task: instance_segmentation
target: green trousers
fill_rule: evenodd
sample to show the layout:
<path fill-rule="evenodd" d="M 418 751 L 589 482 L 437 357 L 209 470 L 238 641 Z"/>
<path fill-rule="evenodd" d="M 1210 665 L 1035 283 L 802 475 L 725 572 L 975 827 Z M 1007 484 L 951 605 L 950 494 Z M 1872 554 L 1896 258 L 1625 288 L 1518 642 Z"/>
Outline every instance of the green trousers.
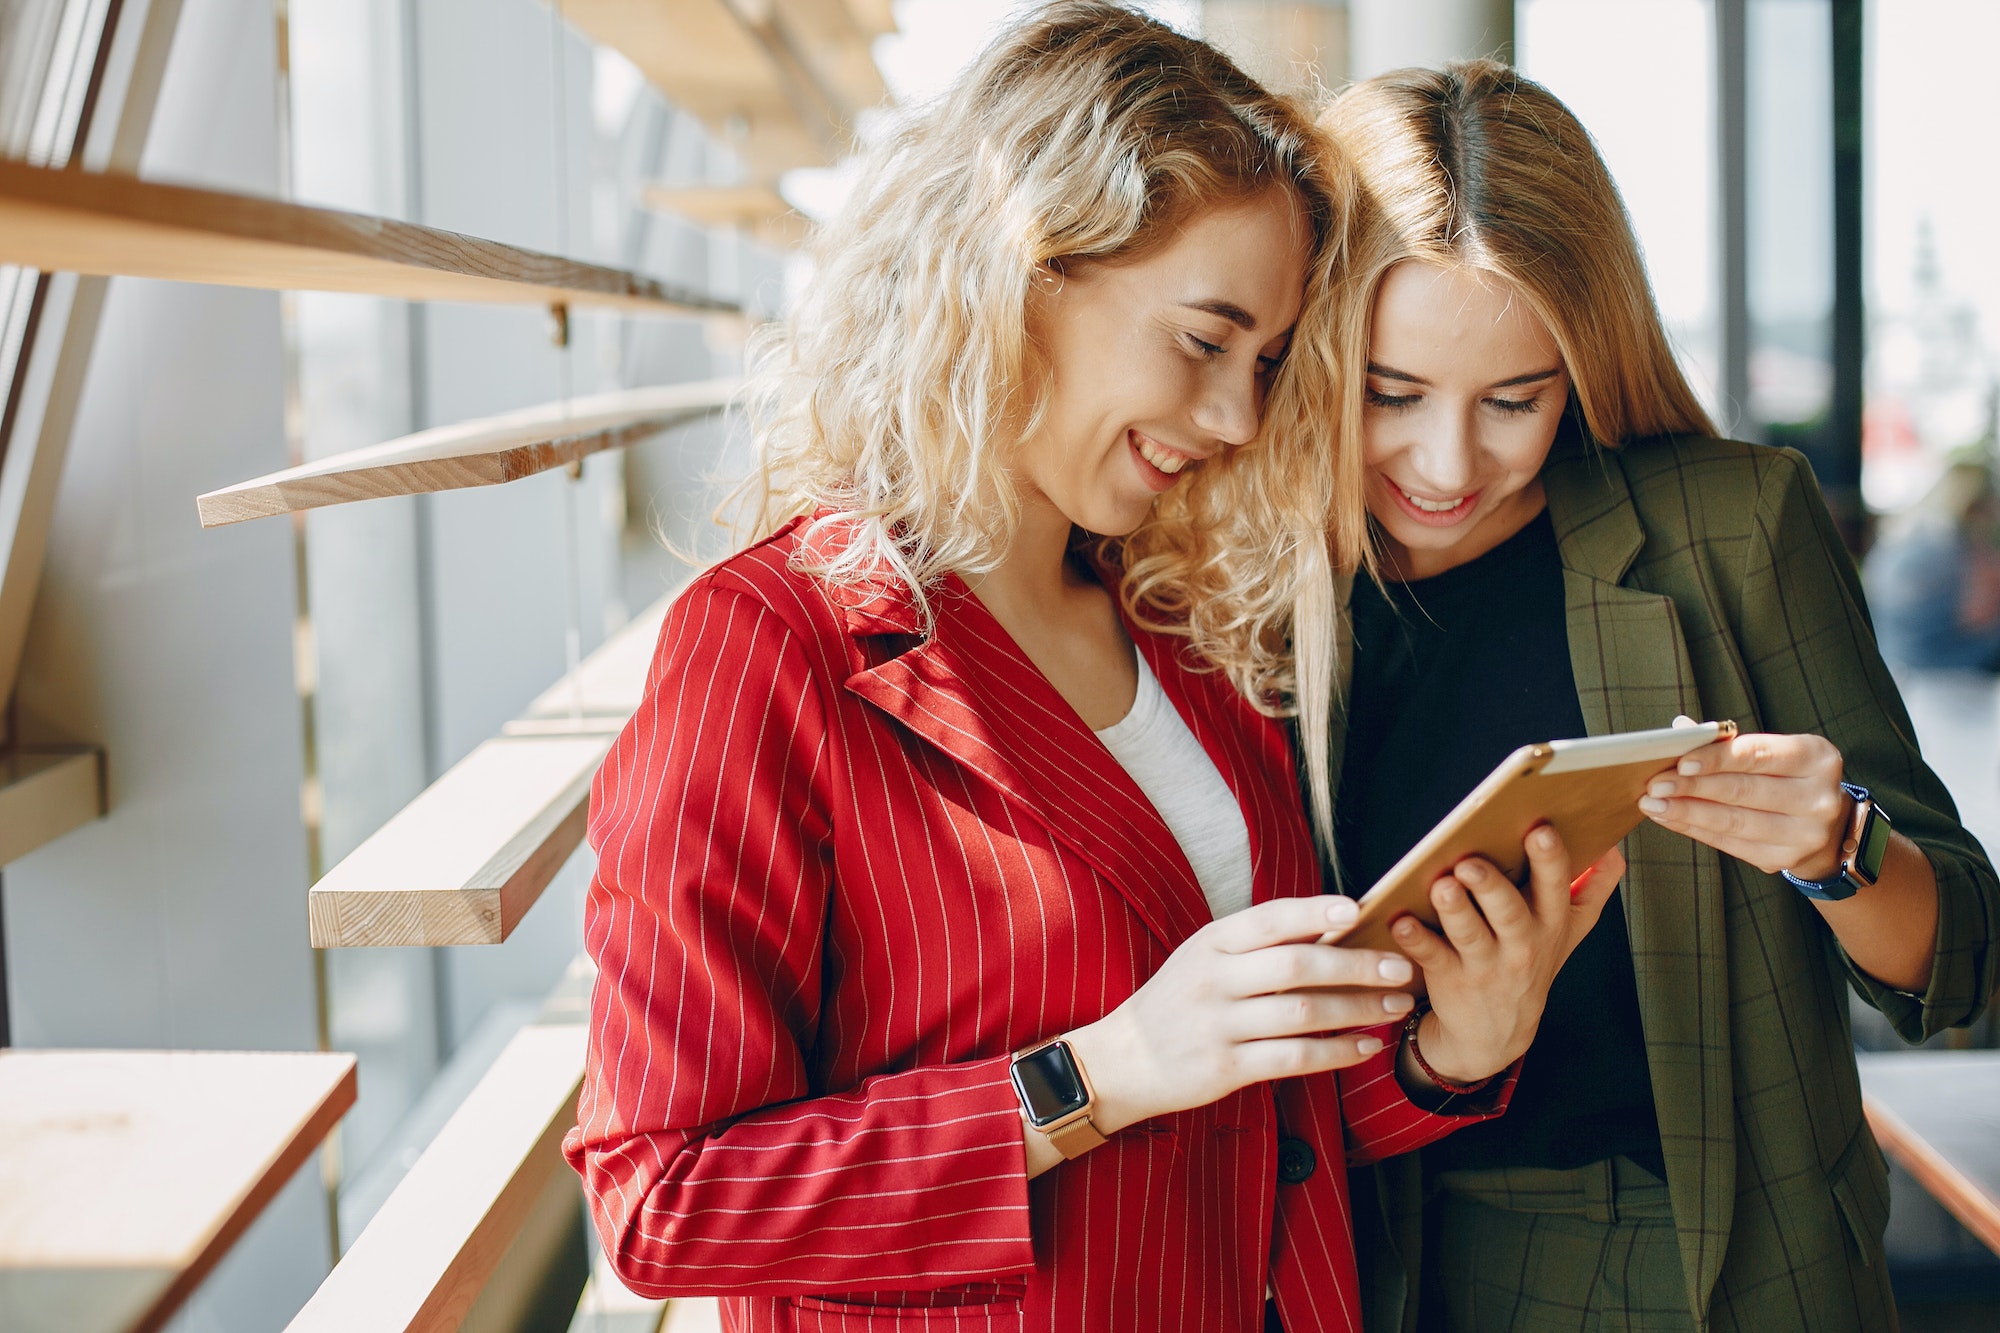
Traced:
<path fill-rule="evenodd" d="M 1436 1177 L 1436 1241 L 1425 1249 L 1434 1266 L 1427 1274 L 1423 1325 L 1465 1333 L 1688 1333 L 1692 1328 L 1667 1184 L 1626 1158 L 1619 1157 L 1572 1170 L 1510 1169 L 1446 1172 Z"/>

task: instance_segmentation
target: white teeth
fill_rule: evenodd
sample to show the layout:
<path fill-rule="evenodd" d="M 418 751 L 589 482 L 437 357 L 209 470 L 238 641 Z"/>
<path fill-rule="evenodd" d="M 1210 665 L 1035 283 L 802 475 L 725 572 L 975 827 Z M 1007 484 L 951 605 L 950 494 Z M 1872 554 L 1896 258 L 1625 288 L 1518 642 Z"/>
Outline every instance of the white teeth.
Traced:
<path fill-rule="evenodd" d="M 1185 455 L 1169 452 L 1155 447 L 1149 441 L 1135 433 L 1134 440 L 1139 453 L 1152 465 L 1162 472 L 1171 475 L 1176 474 L 1192 460 Z"/>
<path fill-rule="evenodd" d="M 1446 501 L 1432 500 L 1417 496 L 1398 487 L 1413 506 L 1424 512 L 1437 513 L 1448 512 L 1463 503 L 1463 496 Z"/>

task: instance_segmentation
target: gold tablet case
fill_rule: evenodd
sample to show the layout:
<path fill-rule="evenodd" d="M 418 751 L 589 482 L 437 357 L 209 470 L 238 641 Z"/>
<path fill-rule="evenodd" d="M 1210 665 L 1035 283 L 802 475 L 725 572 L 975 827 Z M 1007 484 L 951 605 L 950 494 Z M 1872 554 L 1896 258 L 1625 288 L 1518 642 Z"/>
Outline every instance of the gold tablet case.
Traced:
<path fill-rule="evenodd" d="M 1644 818 L 1636 805 L 1651 781 L 1694 749 L 1738 734 L 1734 722 L 1722 722 L 1524 746 L 1511 754 L 1375 884 L 1361 900 L 1358 924 L 1337 939 L 1341 945 L 1396 950 L 1388 928 L 1391 921 L 1406 912 L 1436 929 L 1439 921 L 1429 899 L 1429 887 L 1467 856 L 1484 856 L 1518 884 L 1527 882 L 1523 839 L 1537 824 L 1551 823 L 1562 837 L 1578 875 L 1615 846 Z M 1642 757 L 1618 760 L 1621 749 Z"/>

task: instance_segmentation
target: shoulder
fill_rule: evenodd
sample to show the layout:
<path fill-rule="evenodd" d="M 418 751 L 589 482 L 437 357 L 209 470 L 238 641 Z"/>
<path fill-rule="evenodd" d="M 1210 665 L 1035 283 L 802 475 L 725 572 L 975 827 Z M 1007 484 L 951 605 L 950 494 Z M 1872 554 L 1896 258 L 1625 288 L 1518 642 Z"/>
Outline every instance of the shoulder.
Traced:
<path fill-rule="evenodd" d="M 809 633 L 834 624 L 835 618 L 822 582 L 798 566 L 799 522 L 795 522 L 699 573 L 675 599 L 676 614 L 736 602 L 752 602 L 769 610 L 798 631 Z"/>
<path fill-rule="evenodd" d="M 701 572 L 675 597 L 662 630 L 655 661 L 656 672 L 676 660 L 741 661 L 746 657 L 759 660 L 801 652 L 813 663 L 830 665 L 844 654 L 842 623 L 821 581 L 797 566 L 797 525 L 790 525 Z"/>
<path fill-rule="evenodd" d="M 1795 450 L 1733 440 L 1690 436 L 1661 436 L 1629 441 L 1615 452 L 1634 505 L 1649 533 L 1671 532 L 1692 541 L 1744 539 L 1753 536 L 1780 512 L 1808 496 L 1817 500 L 1818 488 L 1809 462 Z"/>

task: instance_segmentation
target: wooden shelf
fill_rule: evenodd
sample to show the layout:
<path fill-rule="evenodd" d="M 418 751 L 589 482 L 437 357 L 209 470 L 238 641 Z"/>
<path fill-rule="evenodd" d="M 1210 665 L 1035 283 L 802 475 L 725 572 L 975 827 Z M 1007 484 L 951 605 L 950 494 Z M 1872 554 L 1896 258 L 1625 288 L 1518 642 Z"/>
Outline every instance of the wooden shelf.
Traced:
<path fill-rule="evenodd" d="M 1881 1148 L 1988 1248 L 2000 1255 L 2000 1051 L 1896 1051 L 1859 1055 L 1865 1112 Z"/>
<path fill-rule="evenodd" d="M 594 1251 L 591 1273 L 567 1333 L 660 1333 L 668 1311 L 668 1302 L 638 1296 L 622 1284 L 601 1248 Z M 676 1300 L 673 1305 L 677 1307 L 683 1303 Z"/>
<path fill-rule="evenodd" d="M 105 814 L 102 751 L 92 746 L 28 747 L 0 751 L 0 867 Z"/>
<path fill-rule="evenodd" d="M 203 527 L 214 527 L 255 518 L 362 500 L 503 483 L 572 463 L 591 453 L 627 445 L 671 427 L 715 413 L 727 406 L 739 383 L 733 379 L 620 391 L 529 408 L 497 416 L 439 427 L 281 471 L 199 496 L 196 503 Z"/>
<path fill-rule="evenodd" d="M 128 176 L 50 169 L 0 158 L 0 261 L 47 271 L 150 278 L 268 289 L 358 292 L 414 300 L 610 307 L 637 313 L 696 315 L 735 313 L 737 307 L 639 275 L 404 222 L 244 195 L 150 182 Z"/>
<path fill-rule="evenodd" d="M 0 1325 L 13 1333 L 89 1333 L 159 1328 L 304 1162 L 356 1098 L 355 1061 L 350 1055 L 304 1053 L 0 1051 Z"/>
<path fill-rule="evenodd" d="M 509 1248 L 545 1199 L 557 1193 L 573 1220 L 581 1188 L 561 1156 L 559 1143 L 574 1119 L 583 1070 L 587 1028 L 579 1023 L 527 1025 L 510 1042 L 288 1328 L 294 1333 L 351 1333 L 428 1333 L 459 1329 L 481 1294 L 502 1270 Z"/>
<path fill-rule="evenodd" d="M 885 88 L 869 47 L 873 37 L 893 29 L 893 18 L 884 0 L 562 0 L 560 14 L 589 37 L 624 54 L 667 99 L 701 119 L 720 140 L 740 153 L 754 176 L 768 180 L 793 167 L 826 165 L 841 152 L 858 112 L 884 100 Z"/>
<path fill-rule="evenodd" d="M 648 186 L 642 193 L 642 203 L 652 211 L 675 215 L 702 226 L 726 226 L 743 230 L 760 242 L 781 248 L 797 248 L 810 230 L 810 221 L 783 199 L 775 186 L 753 184 L 736 186 L 690 187 Z"/>
<path fill-rule="evenodd" d="M 628 624 L 581 664 L 575 684 L 566 679 L 550 689 L 499 737 L 481 745 L 366 840 L 311 889 L 307 906 L 313 947 L 412 946 L 503 943 L 584 837 L 590 782 L 618 732 L 637 706 L 668 598 Z"/>

